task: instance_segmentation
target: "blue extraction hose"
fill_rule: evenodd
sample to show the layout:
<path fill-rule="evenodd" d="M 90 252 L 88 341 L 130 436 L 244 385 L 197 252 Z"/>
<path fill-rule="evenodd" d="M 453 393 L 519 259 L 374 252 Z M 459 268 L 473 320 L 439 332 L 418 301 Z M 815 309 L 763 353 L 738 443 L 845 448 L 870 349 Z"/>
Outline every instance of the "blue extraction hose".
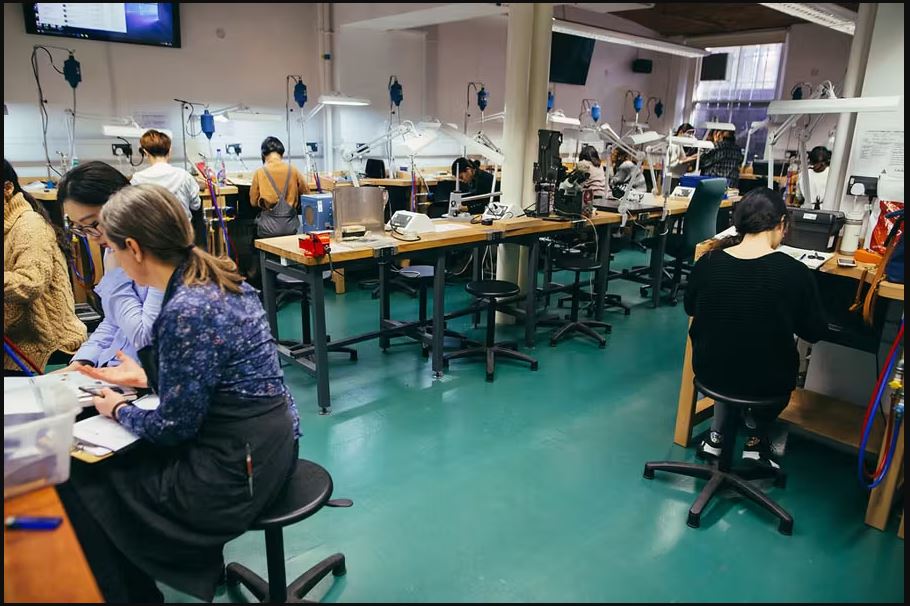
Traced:
<path fill-rule="evenodd" d="M 886 476 L 892 462 L 894 449 L 899 431 L 899 425 L 902 421 L 903 413 L 892 412 L 895 416 L 892 430 L 893 434 L 890 448 L 888 452 L 884 467 L 879 477 L 873 479 L 872 484 L 866 484 L 864 476 L 864 459 L 867 445 L 875 419 L 875 415 L 870 415 L 865 427 L 862 440 L 859 448 L 858 467 L 858 476 L 861 484 L 868 489 L 874 489 Z M 874 400 L 875 404 L 878 405 L 887 385 L 887 379 L 891 374 L 899 353 L 899 348 L 895 348 L 891 356 L 886 362 L 886 369 Z M 903 332 L 904 324 L 902 320 L 899 334 Z"/>
<path fill-rule="evenodd" d="M 5 342 L 3 345 L 4 351 L 23 372 L 29 377 L 34 376 L 34 373 L 24 364 L 10 347 Z"/>

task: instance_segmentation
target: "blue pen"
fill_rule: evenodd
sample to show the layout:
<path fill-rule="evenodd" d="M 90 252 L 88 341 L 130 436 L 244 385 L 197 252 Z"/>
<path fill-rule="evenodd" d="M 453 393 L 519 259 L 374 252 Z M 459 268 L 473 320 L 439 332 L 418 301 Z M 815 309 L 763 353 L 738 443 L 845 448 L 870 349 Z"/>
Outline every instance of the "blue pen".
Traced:
<path fill-rule="evenodd" d="M 41 517 L 19 516 L 10 516 L 5 518 L 5 527 L 10 529 L 33 530 L 52 530 L 57 528 L 62 522 L 62 517 Z"/>

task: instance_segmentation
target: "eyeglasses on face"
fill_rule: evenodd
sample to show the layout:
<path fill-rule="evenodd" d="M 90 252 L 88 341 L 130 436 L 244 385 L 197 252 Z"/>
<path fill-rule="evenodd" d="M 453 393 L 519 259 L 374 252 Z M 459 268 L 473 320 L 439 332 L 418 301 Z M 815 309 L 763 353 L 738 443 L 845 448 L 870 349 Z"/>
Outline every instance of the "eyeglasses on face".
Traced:
<path fill-rule="evenodd" d="M 68 220 L 67 223 L 68 230 L 72 233 L 78 236 L 83 236 L 100 237 L 102 234 L 99 221 L 95 221 L 90 224 L 85 226 L 73 223 L 74 222 Z"/>

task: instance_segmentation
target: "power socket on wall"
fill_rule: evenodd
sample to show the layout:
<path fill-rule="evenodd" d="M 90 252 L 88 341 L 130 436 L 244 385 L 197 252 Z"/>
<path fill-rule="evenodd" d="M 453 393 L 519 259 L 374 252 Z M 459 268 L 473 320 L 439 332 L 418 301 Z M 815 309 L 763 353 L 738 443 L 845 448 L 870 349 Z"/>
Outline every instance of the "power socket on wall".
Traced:
<path fill-rule="evenodd" d="M 112 152 L 115 157 L 124 156 L 131 159 L 132 153 L 132 149 L 131 144 L 127 143 L 113 143 L 112 146 Z"/>
<path fill-rule="evenodd" d="M 242 154 L 241 147 L 241 143 L 237 143 L 233 144 L 226 144 L 226 154 L 233 155 L 238 157 Z"/>

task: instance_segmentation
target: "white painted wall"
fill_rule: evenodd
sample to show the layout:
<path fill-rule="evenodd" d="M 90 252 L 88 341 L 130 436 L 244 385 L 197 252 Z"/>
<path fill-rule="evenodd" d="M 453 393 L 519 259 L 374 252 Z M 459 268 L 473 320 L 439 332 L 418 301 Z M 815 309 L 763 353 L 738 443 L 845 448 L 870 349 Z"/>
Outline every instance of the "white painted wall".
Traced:
<path fill-rule="evenodd" d="M 485 17 L 457 23 L 440 25 L 429 29 L 427 46 L 429 99 L 433 99 L 437 118 L 463 126 L 466 86 L 469 81 L 484 81 L 490 94 L 487 115 L 503 111 L 507 22 L 504 17 Z M 602 120 L 619 130 L 622 115 L 630 122 L 634 116 L 630 99 L 624 98 L 627 90 L 640 91 L 645 98 L 653 95 L 663 99 L 665 111 L 661 119 L 651 118 L 651 127 L 665 129 L 675 122 L 672 109 L 675 104 L 675 81 L 671 82 L 670 73 L 673 56 L 642 51 L 630 47 L 596 42 L 586 85 L 551 84 L 556 96 L 554 109 L 562 109 L 567 115 L 577 117 L 583 99 L 595 98 L 601 106 Z M 597 25 L 631 33 L 656 36 L 653 32 L 616 16 L 607 14 L 597 16 Z M 638 57 L 653 59 L 654 71 L 650 74 L 636 74 L 631 71 L 631 62 Z M 502 138 L 502 120 L 485 123 L 484 130 L 496 143 Z M 563 153 L 574 153 L 578 134 L 564 129 Z M 472 119 L 479 119 L 473 90 L 471 100 Z M 577 13 L 566 16 L 578 19 Z"/>
<path fill-rule="evenodd" d="M 181 3 L 182 49 L 171 49 L 25 34 L 21 4 L 8 2 L 4 6 L 4 99 L 10 114 L 4 117 L 4 156 L 22 168 L 20 175 L 44 174 L 36 89 L 29 59 L 35 43 L 73 48 L 81 64 L 83 80 L 77 89 L 77 110 L 96 114 L 124 116 L 139 112 L 165 114 L 168 128 L 175 132 L 174 163 L 181 161 L 179 104 L 172 100 L 176 97 L 208 103 L 215 109 L 243 102 L 257 111 L 284 114 L 286 74 L 302 74 L 309 90 L 308 110 L 319 94 L 318 71 L 319 66 L 315 20 L 316 10 L 314 4 L 211 4 Z M 241 142 L 248 165 L 252 168 L 259 164 L 259 145 L 266 135 L 276 135 L 287 145 L 284 119 L 279 122 L 249 122 L 217 123 L 212 147 Z M 71 106 L 71 88 L 50 66 L 42 53 L 39 57 L 41 80 L 50 109 L 49 148 L 53 161 L 55 151 L 67 149 L 62 110 Z M 80 120 L 77 124 L 77 155 L 81 161 L 100 159 L 113 162 L 110 144 L 116 140 L 101 136 L 101 122 Z M 321 117 L 308 130 L 308 140 L 321 140 Z M 301 151 L 302 143 L 298 130 L 292 151 Z M 56 61 L 61 66 L 66 53 Z M 223 39 L 215 33 L 223 29 Z M 207 142 L 200 147 L 207 153 Z"/>
<path fill-rule="evenodd" d="M 851 36 L 815 24 L 806 23 L 791 26 L 787 41 L 786 58 L 783 67 L 783 82 L 781 98 L 789 99 L 792 88 L 799 82 L 809 82 L 816 86 L 826 80 L 831 80 L 839 93 L 842 89 L 852 40 Z M 829 132 L 837 126 L 837 115 L 828 115 L 821 117 L 806 146 L 807 150 L 817 145 L 827 146 Z M 788 136 L 783 136 L 773 150 L 776 158 L 784 158 L 787 149 L 797 149 L 797 142 L 794 136 L 788 143 Z M 799 124 L 805 124 L 805 118 Z"/>

